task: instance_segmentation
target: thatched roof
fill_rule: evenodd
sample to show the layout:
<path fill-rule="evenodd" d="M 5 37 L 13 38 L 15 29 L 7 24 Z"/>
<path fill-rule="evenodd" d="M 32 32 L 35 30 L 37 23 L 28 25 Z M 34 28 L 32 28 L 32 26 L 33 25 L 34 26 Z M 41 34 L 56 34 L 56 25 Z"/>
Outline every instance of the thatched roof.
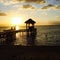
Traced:
<path fill-rule="evenodd" d="M 37 23 L 31 19 L 29 19 L 26 21 L 24 22 L 30 24 L 31 23 L 32 24 Z"/>

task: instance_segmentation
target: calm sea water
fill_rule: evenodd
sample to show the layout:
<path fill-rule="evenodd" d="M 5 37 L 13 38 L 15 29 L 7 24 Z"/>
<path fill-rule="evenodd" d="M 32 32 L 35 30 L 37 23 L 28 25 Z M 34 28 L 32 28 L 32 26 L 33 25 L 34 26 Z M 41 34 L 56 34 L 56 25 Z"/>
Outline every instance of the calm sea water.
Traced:
<path fill-rule="evenodd" d="M 46 46 L 60 46 L 60 26 L 55 26 L 57 25 L 53 26 L 39 26 L 35 27 L 37 28 L 37 34 L 35 42 L 36 45 L 39 46 L 43 45 Z M 14 43 L 14 45 L 26 45 L 27 41 L 26 40 L 26 33 L 17 33 L 16 35 L 16 39 Z M 0 32 L 2 32 L 4 30 L 10 29 L 10 27 L 0 27 Z M 20 27 L 20 29 L 24 29 L 26 27 Z M 23 35 L 22 36 L 22 34 L 23 34 Z"/>

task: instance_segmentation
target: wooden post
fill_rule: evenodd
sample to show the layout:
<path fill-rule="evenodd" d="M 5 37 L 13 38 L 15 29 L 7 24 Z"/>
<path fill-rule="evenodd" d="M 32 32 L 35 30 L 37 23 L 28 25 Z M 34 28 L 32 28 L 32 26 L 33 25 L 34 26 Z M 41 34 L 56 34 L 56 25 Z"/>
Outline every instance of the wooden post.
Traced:
<path fill-rule="evenodd" d="M 35 46 L 35 44 L 36 34 L 36 32 L 37 34 L 36 29 L 32 29 L 34 30 L 28 31 L 27 38 L 27 47 L 28 45 L 31 46 Z M 29 34 L 29 32 L 30 32 L 30 33 Z"/>

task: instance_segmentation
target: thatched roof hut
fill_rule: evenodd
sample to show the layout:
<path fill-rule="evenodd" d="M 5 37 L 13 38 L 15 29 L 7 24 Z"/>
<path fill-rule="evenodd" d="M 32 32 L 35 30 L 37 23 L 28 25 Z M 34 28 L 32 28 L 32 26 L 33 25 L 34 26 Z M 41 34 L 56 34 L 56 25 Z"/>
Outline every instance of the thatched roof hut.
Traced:
<path fill-rule="evenodd" d="M 26 29 L 30 28 L 34 28 L 34 24 L 37 23 L 33 20 L 31 19 L 27 19 L 29 20 L 25 21 L 26 25 Z"/>
<path fill-rule="evenodd" d="M 32 24 L 37 23 L 33 20 L 31 19 L 27 19 L 29 20 L 25 21 L 26 24 Z"/>

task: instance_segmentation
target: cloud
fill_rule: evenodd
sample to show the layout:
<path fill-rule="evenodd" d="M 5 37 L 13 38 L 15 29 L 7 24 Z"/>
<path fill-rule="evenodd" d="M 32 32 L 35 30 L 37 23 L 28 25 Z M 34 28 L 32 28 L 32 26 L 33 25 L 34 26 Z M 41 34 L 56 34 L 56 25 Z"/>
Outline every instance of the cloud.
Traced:
<path fill-rule="evenodd" d="M 45 0 L 15 0 L 20 2 L 24 1 L 22 2 L 32 2 L 40 4 L 41 3 L 45 3 Z"/>
<path fill-rule="evenodd" d="M 60 9 L 60 5 L 56 5 L 55 7 L 56 9 Z"/>
<path fill-rule="evenodd" d="M 56 18 L 60 18 L 60 16 L 56 16 Z"/>
<path fill-rule="evenodd" d="M 9 5 L 18 3 L 22 2 L 25 3 L 26 2 L 31 3 L 31 2 L 39 4 L 45 3 L 45 0 L 0 0 L 0 2 L 4 5 L 8 6 Z"/>
<path fill-rule="evenodd" d="M 0 2 L 4 4 L 5 5 L 9 5 L 18 3 L 18 1 L 14 0 L 0 0 Z"/>
<path fill-rule="evenodd" d="M 49 8 L 53 9 L 58 10 L 60 9 L 60 5 L 56 5 L 48 4 L 48 5 L 41 8 L 42 9 L 51 9 Z"/>
<path fill-rule="evenodd" d="M 34 9 L 36 8 L 31 5 L 27 4 L 28 5 L 23 5 L 23 8 L 28 9 Z"/>
<path fill-rule="evenodd" d="M 6 13 L 0 13 L 0 16 L 6 16 Z"/>
<path fill-rule="evenodd" d="M 60 0 L 56 0 L 56 1 L 60 1 Z"/>
<path fill-rule="evenodd" d="M 55 6 L 51 4 L 47 4 L 49 5 L 43 7 L 42 9 L 47 9 Z"/>

